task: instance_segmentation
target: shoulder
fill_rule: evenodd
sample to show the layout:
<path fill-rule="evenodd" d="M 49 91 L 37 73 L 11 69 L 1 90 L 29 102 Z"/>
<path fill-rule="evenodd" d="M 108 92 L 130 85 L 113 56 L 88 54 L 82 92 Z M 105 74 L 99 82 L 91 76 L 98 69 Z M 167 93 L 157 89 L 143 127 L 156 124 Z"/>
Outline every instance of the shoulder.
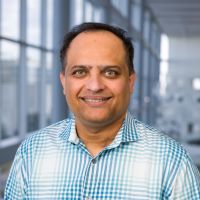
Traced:
<path fill-rule="evenodd" d="M 159 167 L 159 171 L 163 173 L 165 178 L 164 181 L 167 184 L 165 185 L 169 184 L 170 180 L 175 180 L 175 178 L 180 172 L 185 170 L 184 174 L 188 169 L 191 174 L 193 174 L 192 170 L 189 170 L 189 168 L 193 169 L 197 169 L 196 168 L 188 153 L 184 148 L 182 144 L 160 131 L 137 120 L 135 122 L 136 129 L 139 135 L 138 144 L 138 145 L 144 157 L 152 163 L 156 167 L 160 166 Z"/>
<path fill-rule="evenodd" d="M 157 129 L 143 123 L 138 120 L 135 120 L 135 122 L 136 130 L 139 136 L 139 138 L 138 142 L 142 144 L 145 148 L 150 150 L 153 153 L 161 158 L 163 157 L 168 160 L 175 160 L 180 162 L 180 161 L 186 157 L 187 157 L 187 153 L 186 151 L 180 143 Z"/>
<path fill-rule="evenodd" d="M 21 144 L 18 150 L 18 153 L 23 154 L 28 152 L 26 151 L 31 151 L 38 148 L 42 148 L 41 147 L 51 143 L 53 141 L 55 142 L 59 140 L 59 135 L 63 132 L 68 128 L 70 127 L 71 123 L 72 120 L 68 118 L 68 119 L 63 120 L 46 127 L 34 132 L 25 139 Z"/>

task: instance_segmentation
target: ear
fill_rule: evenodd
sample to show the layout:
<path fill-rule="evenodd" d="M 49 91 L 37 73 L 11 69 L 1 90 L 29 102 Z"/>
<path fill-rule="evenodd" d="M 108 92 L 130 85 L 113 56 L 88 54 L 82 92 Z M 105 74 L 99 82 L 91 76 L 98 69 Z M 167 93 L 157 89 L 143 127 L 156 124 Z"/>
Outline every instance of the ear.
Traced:
<path fill-rule="evenodd" d="M 136 73 L 134 72 L 135 73 L 131 73 L 131 75 L 129 77 L 129 85 L 130 93 L 133 93 L 135 81 L 136 79 Z"/>
<path fill-rule="evenodd" d="M 59 77 L 60 75 L 60 81 L 63 88 L 63 93 L 65 96 L 65 74 L 62 72 L 61 71 Z"/>

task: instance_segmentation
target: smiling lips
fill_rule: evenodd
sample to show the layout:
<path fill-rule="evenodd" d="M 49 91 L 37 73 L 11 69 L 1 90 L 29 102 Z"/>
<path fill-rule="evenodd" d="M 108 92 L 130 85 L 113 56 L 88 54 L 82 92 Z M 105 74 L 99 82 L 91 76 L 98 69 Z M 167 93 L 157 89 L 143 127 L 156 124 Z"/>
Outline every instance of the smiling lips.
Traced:
<path fill-rule="evenodd" d="M 98 106 L 103 104 L 109 100 L 110 99 L 112 98 L 110 97 L 105 97 L 95 96 L 91 96 L 89 97 L 81 97 L 80 99 L 84 101 L 86 103 L 90 105 L 94 105 Z"/>

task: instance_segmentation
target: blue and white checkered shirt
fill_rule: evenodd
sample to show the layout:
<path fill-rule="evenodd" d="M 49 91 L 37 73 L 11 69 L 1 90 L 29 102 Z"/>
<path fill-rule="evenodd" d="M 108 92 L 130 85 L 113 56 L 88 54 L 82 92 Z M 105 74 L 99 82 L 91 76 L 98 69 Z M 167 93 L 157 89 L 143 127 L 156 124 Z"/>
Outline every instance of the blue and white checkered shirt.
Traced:
<path fill-rule="evenodd" d="M 198 171 L 182 146 L 172 139 L 134 119 L 128 113 L 124 122 L 114 141 L 97 155 L 96 157 L 92 157 L 84 145 L 77 136 L 75 129 L 75 123 L 74 119 L 67 119 L 39 131 L 32 135 L 22 143 L 17 152 L 7 182 L 5 193 L 5 200 L 32 199 L 36 200 L 43 199 L 47 200 L 68 199 L 93 199 L 102 199 L 116 200 L 120 199 L 151 200 L 171 199 L 184 200 L 200 200 L 200 176 Z"/>

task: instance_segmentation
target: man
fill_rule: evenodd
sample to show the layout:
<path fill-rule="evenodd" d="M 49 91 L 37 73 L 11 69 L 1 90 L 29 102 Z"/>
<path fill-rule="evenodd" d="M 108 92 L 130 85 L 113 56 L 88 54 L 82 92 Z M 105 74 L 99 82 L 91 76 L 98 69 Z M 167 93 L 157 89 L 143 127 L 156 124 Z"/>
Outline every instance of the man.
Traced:
<path fill-rule="evenodd" d="M 65 37 L 63 46 L 61 50 L 62 70 L 60 77 L 63 88 L 63 92 L 74 117 L 57 123 L 37 132 L 22 143 L 17 152 L 7 183 L 5 194 L 5 199 L 113 199 L 147 199 L 151 200 L 158 199 L 189 199 L 193 200 L 200 199 L 200 176 L 198 171 L 184 149 L 172 139 L 134 119 L 127 111 L 135 80 L 135 74 L 133 66 L 133 47 L 130 39 L 122 29 L 99 23 L 84 23 L 74 28 Z"/>

